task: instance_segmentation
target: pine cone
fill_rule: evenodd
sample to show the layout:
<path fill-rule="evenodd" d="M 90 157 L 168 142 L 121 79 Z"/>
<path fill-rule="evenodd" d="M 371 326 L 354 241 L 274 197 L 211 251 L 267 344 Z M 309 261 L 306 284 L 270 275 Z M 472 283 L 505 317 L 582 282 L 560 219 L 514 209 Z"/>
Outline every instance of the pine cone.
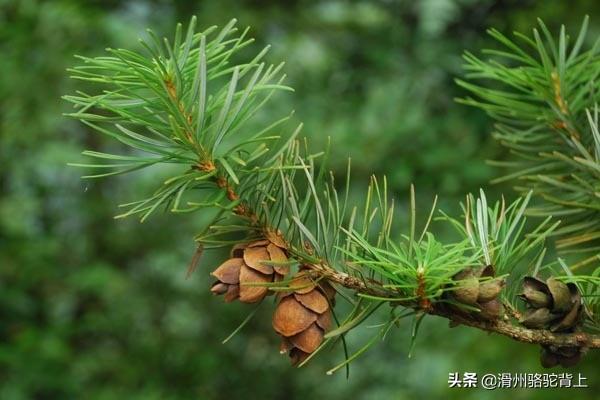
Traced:
<path fill-rule="evenodd" d="M 574 332 L 578 327 L 581 321 L 582 306 L 580 293 L 575 284 L 571 283 L 566 284 L 551 277 L 544 281 L 534 277 L 525 277 L 523 281 L 523 293 L 519 295 L 530 309 L 520 321 L 525 327 L 536 329 L 549 329 L 555 332 Z M 576 365 L 580 360 L 583 354 L 582 349 L 578 347 L 568 347 L 542 346 L 540 358 L 541 364 L 544 368 L 550 368 L 560 364 L 564 367 L 570 367 Z"/>
<path fill-rule="evenodd" d="M 468 315 L 487 320 L 496 320 L 503 312 L 503 307 L 501 303 L 497 298 L 505 284 L 505 280 L 494 278 L 495 271 L 493 266 L 489 265 L 484 267 L 478 268 L 469 267 L 462 270 L 453 276 L 453 280 L 457 282 L 456 286 L 451 290 L 450 296 L 455 300 L 461 303 L 478 307 L 480 311 Z M 480 278 L 491 278 L 488 280 L 481 281 Z"/>
<path fill-rule="evenodd" d="M 526 327 L 537 329 L 549 329 L 555 332 L 571 332 L 576 325 L 580 322 L 582 309 L 581 296 L 575 284 L 571 283 L 566 284 L 557 280 L 552 277 L 548 278 L 545 282 L 534 277 L 525 277 L 523 281 L 523 293 L 519 295 L 526 303 L 529 309 L 525 316 L 519 322 Z"/>
<path fill-rule="evenodd" d="M 289 265 L 269 265 L 264 262 L 284 263 L 288 260 L 285 248 L 280 247 L 269 240 L 259 240 L 252 243 L 234 246 L 231 252 L 231 258 L 227 260 L 211 273 L 218 280 L 211 286 L 211 292 L 216 295 L 224 295 L 224 299 L 227 303 L 237 299 L 244 303 L 254 303 L 259 302 L 270 292 L 266 286 L 254 286 L 250 284 L 274 282 L 282 280 L 289 271 Z"/>
<path fill-rule="evenodd" d="M 583 354 L 582 349 L 578 347 L 566 347 L 546 346 L 542 346 L 540 358 L 541 364 L 544 368 L 551 368 L 559 364 L 564 367 L 571 367 L 576 365 L 580 361 Z"/>
<path fill-rule="evenodd" d="M 273 326 L 275 330 L 282 338 L 280 353 L 288 353 L 293 366 L 297 366 L 319 347 L 323 340 L 324 334 L 331 326 L 331 308 L 334 304 L 335 290 L 326 282 L 316 284 L 310 278 L 307 271 L 300 271 L 293 279 L 289 286 L 291 290 L 287 292 L 281 292 L 279 296 L 280 300 L 273 316 Z"/>

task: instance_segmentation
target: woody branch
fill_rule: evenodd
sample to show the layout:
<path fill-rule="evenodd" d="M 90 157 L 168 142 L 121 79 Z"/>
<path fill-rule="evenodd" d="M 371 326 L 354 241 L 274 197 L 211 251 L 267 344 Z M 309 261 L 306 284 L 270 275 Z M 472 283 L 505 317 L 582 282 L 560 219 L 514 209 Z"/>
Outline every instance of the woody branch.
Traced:
<path fill-rule="evenodd" d="M 508 318 L 505 320 L 499 319 L 491 321 L 484 321 L 467 317 L 461 314 L 427 301 L 421 301 L 417 304 L 405 301 L 395 301 L 399 294 L 390 289 L 384 288 L 380 282 L 370 279 L 367 284 L 364 280 L 332 268 L 325 263 L 313 264 L 308 263 L 303 265 L 311 270 L 314 280 L 325 279 L 331 283 L 341 286 L 356 293 L 384 298 L 388 298 L 396 304 L 412 308 L 416 308 L 425 313 L 448 319 L 451 323 L 464 325 L 491 333 L 499 334 L 520 342 L 561 347 L 600 348 L 600 335 L 595 335 L 583 332 L 565 333 L 555 333 L 545 329 L 531 329 L 513 324 Z M 227 191 L 236 194 L 232 185 L 228 184 L 223 186 Z M 245 208 L 247 215 L 255 215 L 250 209 Z M 422 307 L 421 304 L 427 304 L 427 307 Z"/>
<path fill-rule="evenodd" d="M 600 348 L 600 335 L 595 335 L 582 332 L 568 333 L 556 333 L 542 329 L 529 329 L 515 325 L 510 322 L 501 320 L 491 321 L 483 321 L 469 318 L 433 304 L 428 310 L 422 310 L 429 314 L 445 318 L 452 322 L 475 328 L 492 333 L 496 333 L 518 341 L 532 344 L 551 345 L 559 347 L 569 346 L 591 348 Z M 372 281 L 368 285 L 362 280 L 344 273 L 337 272 L 329 267 L 321 265 L 310 265 L 311 270 L 316 274 L 317 279 L 321 277 L 333 283 L 351 290 L 358 294 L 363 294 L 392 299 L 398 295 Z M 413 304 L 403 304 L 409 307 Z"/>

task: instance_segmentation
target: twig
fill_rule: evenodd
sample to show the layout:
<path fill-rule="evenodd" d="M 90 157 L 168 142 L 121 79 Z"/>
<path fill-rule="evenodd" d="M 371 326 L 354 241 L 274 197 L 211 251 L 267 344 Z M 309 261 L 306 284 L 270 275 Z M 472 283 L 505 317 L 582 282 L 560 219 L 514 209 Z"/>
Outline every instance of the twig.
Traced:
<path fill-rule="evenodd" d="M 553 345 L 559 347 L 569 347 L 600 348 L 600 335 L 595 335 L 583 332 L 567 333 L 555 333 L 548 330 L 538 329 L 530 329 L 500 320 L 492 321 L 486 321 L 468 318 L 433 304 L 428 310 L 422 310 L 429 314 L 438 316 L 448 319 L 453 322 L 476 328 L 481 330 L 506 336 L 518 341 L 532 344 Z M 343 286 L 356 292 L 380 297 L 394 299 L 394 293 L 380 286 L 368 286 L 361 280 L 344 273 L 338 272 L 326 266 L 320 265 L 308 265 L 313 271 L 333 283 Z M 409 303 L 401 304 L 410 307 L 416 305 Z"/>

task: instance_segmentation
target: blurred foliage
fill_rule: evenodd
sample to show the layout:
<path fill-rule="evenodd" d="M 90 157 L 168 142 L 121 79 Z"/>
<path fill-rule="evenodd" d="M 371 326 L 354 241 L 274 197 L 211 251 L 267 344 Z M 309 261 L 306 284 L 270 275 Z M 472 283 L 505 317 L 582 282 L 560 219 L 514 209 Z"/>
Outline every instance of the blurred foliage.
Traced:
<path fill-rule="evenodd" d="M 277 357 L 277 339 L 271 330 L 268 304 L 242 332 L 225 345 L 219 343 L 250 311 L 242 305 L 224 305 L 208 295 L 208 270 L 224 255 L 207 253 L 194 277 L 185 281 L 185 269 L 194 249 L 191 238 L 202 217 L 156 216 L 142 226 L 135 220 L 113 221 L 117 205 L 153 188 L 153 173 L 107 180 L 82 182 L 79 171 L 65 166 L 84 148 L 106 149 L 109 145 L 79 124 L 60 116 L 69 109 L 59 96 L 85 87 L 68 79 L 65 69 L 74 63 L 73 54 L 98 55 L 104 47 L 132 47 L 148 25 L 167 35 L 175 21 L 197 14 L 200 26 L 222 24 L 234 16 L 250 27 L 259 44 L 272 43 L 271 61 L 287 60 L 288 83 L 296 88 L 296 94 L 277 97 L 271 112 L 296 111 L 296 118 L 305 122 L 305 133 L 320 147 L 332 136 L 335 171 L 341 175 L 348 155 L 353 159 L 354 180 L 366 183 L 370 173 L 386 174 L 397 197 L 405 199 L 409 182 L 415 182 L 420 198 L 429 199 L 440 193 L 443 207 L 501 174 L 485 165 L 484 159 L 504 157 L 503 151 L 490 138 L 490 122 L 478 111 L 454 104 L 453 98 L 464 94 L 452 82 L 461 72 L 462 49 L 476 51 L 491 42 L 484 30 L 491 25 L 503 32 L 530 30 L 539 16 L 555 31 L 561 22 L 576 28 L 586 13 L 592 15 L 591 38 L 599 35 L 600 3 L 593 0 L 551 2 L 474 0 L 288 1 L 176 1 L 140 0 L 132 1 L 0 0 L 0 297 L 0 399 L 125 398 L 136 399 L 207 398 L 361 398 L 490 398 L 493 392 L 447 389 L 448 372 L 540 372 L 535 348 L 460 327 L 451 330 L 433 317 L 424 323 L 413 359 L 406 359 L 410 327 L 401 327 L 383 343 L 353 364 L 349 381 L 341 373 L 327 378 L 323 372 L 343 357 L 341 349 L 322 356 L 304 369 L 293 370 L 285 357 Z M 596 398 L 599 355 L 591 354 L 573 372 L 583 372 L 592 388 L 571 394 L 580 398 Z M 510 391 L 512 398 L 564 398 L 564 391 Z M 356 350 L 369 336 L 368 328 L 350 337 L 350 346 Z"/>

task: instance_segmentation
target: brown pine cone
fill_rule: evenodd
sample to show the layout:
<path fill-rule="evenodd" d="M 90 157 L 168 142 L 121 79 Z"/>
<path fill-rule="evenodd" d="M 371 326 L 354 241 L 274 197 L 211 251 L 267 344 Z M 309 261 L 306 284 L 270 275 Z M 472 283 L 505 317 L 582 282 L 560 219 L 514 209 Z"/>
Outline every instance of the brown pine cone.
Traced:
<path fill-rule="evenodd" d="M 523 292 L 520 296 L 529 308 L 525 316 L 521 319 L 520 323 L 529 328 L 540 329 L 548 328 L 555 332 L 571 332 L 581 321 L 582 308 L 581 295 L 575 284 L 571 283 L 566 284 L 552 277 L 548 278 L 545 282 L 535 277 L 525 277 L 523 281 Z"/>
<path fill-rule="evenodd" d="M 583 355 L 582 349 L 578 347 L 566 347 L 546 346 L 542 346 L 540 357 L 541 365 L 545 368 L 551 368 L 560 364 L 562 366 L 566 368 L 574 366 L 580 361 Z"/>
<path fill-rule="evenodd" d="M 581 295 L 576 285 L 572 283 L 564 283 L 552 277 L 548 278 L 545 282 L 535 277 L 524 277 L 523 282 L 523 291 L 520 297 L 526 303 L 528 310 L 525 315 L 519 322 L 526 327 L 532 329 L 550 329 L 551 331 L 567 333 L 577 331 L 581 323 L 582 307 Z M 564 367 L 570 367 L 576 365 L 580 360 L 583 354 L 582 348 L 576 347 L 542 346 L 540 358 L 541 363 L 544 368 L 551 368 L 559 364 Z"/>
<path fill-rule="evenodd" d="M 286 263 L 288 259 L 285 249 L 268 240 L 259 240 L 252 243 L 234 246 L 231 252 L 231 258 L 227 260 L 211 273 L 218 280 L 211 286 L 211 292 L 216 295 L 224 295 L 225 302 L 230 302 L 236 299 L 244 303 L 253 303 L 260 302 L 269 292 L 268 287 L 255 285 L 256 284 L 280 281 L 289 271 L 289 266 L 284 264 L 278 265 L 271 265 L 264 262 Z"/>
<path fill-rule="evenodd" d="M 287 292 L 281 292 L 279 296 L 280 300 L 273 316 L 273 326 L 275 330 L 282 338 L 280 353 L 288 353 L 293 366 L 297 366 L 319 347 L 323 341 L 324 333 L 330 328 L 332 319 L 331 308 L 334 304 L 335 290 L 326 282 L 317 284 L 311 280 L 307 271 L 300 271 L 293 279 L 289 286 L 291 290 Z"/>

